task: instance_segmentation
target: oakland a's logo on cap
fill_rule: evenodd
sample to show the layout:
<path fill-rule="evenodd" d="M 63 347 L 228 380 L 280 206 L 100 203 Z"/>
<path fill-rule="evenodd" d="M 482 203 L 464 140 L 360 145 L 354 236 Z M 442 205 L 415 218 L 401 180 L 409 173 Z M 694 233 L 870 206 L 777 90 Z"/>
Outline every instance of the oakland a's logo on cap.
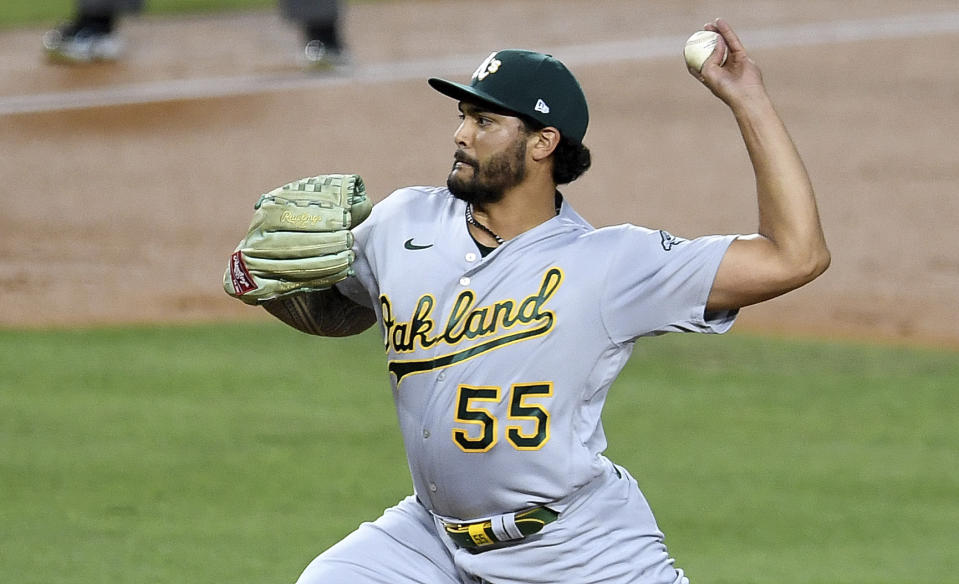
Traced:
<path fill-rule="evenodd" d="M 563 136 L 577 143 L 581 143 L 588 124 L 588 109 L 582 89 L 575 78 L 565 65 L 550 55 L 527 50 L 504 49 L 489 54 L 473 72 L 470 84 L 466 85 L 437 78 L 429 78 L 430 85 L 442 93 L 457 100 L 489 105 L 530 118 L 542 126 L 551 126 L 557 128 Z"/>
<path fill-rule="evenodd" d="M 497 53 L 495 52 L 489 55 L 479 66 L 473 74 L 472 77 L 481 81 L 485 79 L 489 74 L 496 73 L 502 65 L 502 61 L 496 59 Z"/>

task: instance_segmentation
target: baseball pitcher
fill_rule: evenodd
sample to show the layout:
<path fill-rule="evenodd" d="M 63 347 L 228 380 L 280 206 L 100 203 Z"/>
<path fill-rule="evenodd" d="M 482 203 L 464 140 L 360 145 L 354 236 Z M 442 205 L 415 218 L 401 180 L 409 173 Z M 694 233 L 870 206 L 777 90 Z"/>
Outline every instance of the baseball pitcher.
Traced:
<path fill-rule="evenodd" d="M 660 230 L 628 225 L 594 228 L 571 208 L 556 188 L 577 178 L 590 167 L 590 152 L 583 143 L 589 118 L 585 95 L 571 72 L 552 56 L 524 50 L 497 50 L 479 64 L 468 85 L 434 78 L 428 84 L 456 101 L 461 121 L 454 134 L 455 149 L 446 187 L 402 187 L 371 208 L 362 180 L 357 175 L 325 175 L 296 181 L 260 197 L 249 233 L 233 254 L 223 282 L 228 294 L 263 308 L 298 330 L 329 336 L 356 334 L 378 322 L 414 489 L 412 494 L 317 557 L 300 576 L 299 583 L 458 584 L 600 583 L 657 584 L 689 582 L 670 556 L 650 508 L 630 472 L 606 458 L 601 413 L 609 389 L 639 339 L 669 332 L 723 333 L 730 328 L 740 307 L 775 297 L 813 280 L 830 263 L 812 188 L 801 161 L 764 88 L 760 72 L 729 25 L 719 19 L 705 27 L 722 35 L 719 48 L 693 75 L 730 108 L 740 128 L 755 172 L 759 210 L 758 233 L 682 239 Z"/>

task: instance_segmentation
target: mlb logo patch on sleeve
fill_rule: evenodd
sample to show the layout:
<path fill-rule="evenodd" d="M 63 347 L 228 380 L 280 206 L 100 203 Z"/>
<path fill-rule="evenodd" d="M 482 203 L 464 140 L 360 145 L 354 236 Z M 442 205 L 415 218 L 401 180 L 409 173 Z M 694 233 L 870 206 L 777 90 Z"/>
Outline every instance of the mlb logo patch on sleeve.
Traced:
<path fill-rule="evenodd" d="M 666 231 L 660 230 L 661 240 L 661 244 L 665 252 L 671 251 L 673 246 L 682 243 L 687 240 L 674 236 Z"/>

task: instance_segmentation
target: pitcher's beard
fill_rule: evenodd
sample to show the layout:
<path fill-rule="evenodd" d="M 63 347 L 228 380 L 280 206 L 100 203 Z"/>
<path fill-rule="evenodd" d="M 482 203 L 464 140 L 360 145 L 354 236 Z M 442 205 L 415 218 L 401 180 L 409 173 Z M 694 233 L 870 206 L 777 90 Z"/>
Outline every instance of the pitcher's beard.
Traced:
<path fill-rule="evenodd" d="M 471 166 L 472 172 L 469 178 L 460 177 L 455 164 L 447 179 L 447 188 L 457 198 L 478 207 L 500 201 L 507 190 L 521 183 L 526 175 L 525 159 L 526 153 L 526 140 L 521 138 L 504 151 L 492 156 L 484 163 L 469 158 L 458 150 L 454 156 L 455 162 Z"/>
<path fill-rule="evenodd" d="M 474 174 L 469 179 L 465 179 L 455 176 L 455 172 L 451 172 L 447 180 L 447 187 L 452 194 L 457 198 L 471 204 L 475 207 L 482 207 L 488 204 L 495 203 L 501 200 L 504 195 L 504 189 L 482 184 L 479 178 L 476 174 L 476 168 L 473 167 Z"/>

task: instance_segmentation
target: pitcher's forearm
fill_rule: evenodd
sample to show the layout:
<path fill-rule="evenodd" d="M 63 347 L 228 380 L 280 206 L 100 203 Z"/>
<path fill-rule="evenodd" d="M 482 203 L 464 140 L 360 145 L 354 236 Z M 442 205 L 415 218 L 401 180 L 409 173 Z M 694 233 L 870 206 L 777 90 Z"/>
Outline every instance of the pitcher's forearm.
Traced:
<path fill-rule="evenodd" d="M 817 264 L 828 263 L 828 252 L 822 230 L 813 187 L 801 158 L 783 122 L 766 94 L 759 93 L 741 101 L 733 109 L 755 172 L 759 218 L 758 233 L 767 238 L 792 261 Z"/>
<path fill-rule="evenodd" d="M 339 292 L 336 288 L 323 291 L 290 295 L 265 302 L 261 305 L 272 315 L 288 325 L 306 333 L 320 336 L 335 337 L 350 336 L 364 331 L 374 324 L 376 319 L 374 311 L 351 300 Z"/>

